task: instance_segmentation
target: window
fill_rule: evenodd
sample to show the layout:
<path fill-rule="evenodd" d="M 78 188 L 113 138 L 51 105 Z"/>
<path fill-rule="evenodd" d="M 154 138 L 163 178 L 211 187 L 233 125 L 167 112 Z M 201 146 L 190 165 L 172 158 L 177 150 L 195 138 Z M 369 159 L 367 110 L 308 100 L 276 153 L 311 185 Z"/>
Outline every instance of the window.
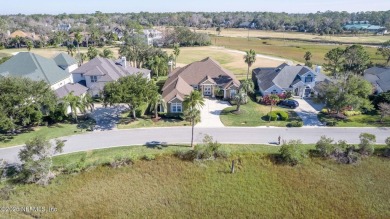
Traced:
<path fill-rule="evenodd" d="M 309 75 L 305 77 L 305 83 L 309 83 L 313 81 L 313 77 L 310 75 Z"/>
<path fill-rule="evenodd" d="M 97 76 L 91 76 L 91 82 L 97 82 Z"/>
<path fill-rule="evenodd" d="M 174 113 L 181 113 L 182 111 L 182 103 L 171 103 L 171 112 Z"/>
<path fill-rule="evenodd" d="M 274 90 L 270 93 L 273 94 L 277 94 L 279 93 L 275 90 Z"/>
<path fill-rule="evenodd" d="M 235 89 L 231 89 L 230 92 L 230 97 L 233 98 L 236 94 L 236 90 Z"/>

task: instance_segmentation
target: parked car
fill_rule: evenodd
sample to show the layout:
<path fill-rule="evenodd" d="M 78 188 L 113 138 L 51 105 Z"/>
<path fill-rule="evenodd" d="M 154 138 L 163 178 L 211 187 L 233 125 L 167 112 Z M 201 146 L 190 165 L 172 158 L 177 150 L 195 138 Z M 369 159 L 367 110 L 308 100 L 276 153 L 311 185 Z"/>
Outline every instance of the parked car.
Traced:
<path fill-rule="evenodd" d="M 153 141 L 149 142 L 147 142 L 146 145 L 149 146 L 167 146 L 167 142 Z"/>
<path fill-rule="evenodd" d="M 280 102 L 279 105 L 282 106 L 283 106 L 293 109 L 297 108 L 299 105 L 299 103 L 295 100 L 284 100 Z"/>

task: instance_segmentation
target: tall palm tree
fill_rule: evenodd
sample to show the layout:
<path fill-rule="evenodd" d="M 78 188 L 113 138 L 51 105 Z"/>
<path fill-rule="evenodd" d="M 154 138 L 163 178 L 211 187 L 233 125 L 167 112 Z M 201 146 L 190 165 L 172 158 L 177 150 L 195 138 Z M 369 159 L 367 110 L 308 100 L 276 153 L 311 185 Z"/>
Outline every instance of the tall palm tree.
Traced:
<path fill-rule="evenodd" d="M 275 104 L 276 106 L 276 104 L 279 100 L 279 96 L 275 95 L 277 94 L 272 94 L 269 96 L 270 104 L 271 104 L 270 113 L 272 112 L 272 109 Z M 269 116 L 269 123 L 271 120 L 271 116 Z"/>
<path fill-rule="evenodd" d="M 174 68 L 176 68 L 177 60 L 178 55 L 179 57 L 180 51 L 179 44 L 174 44 L 173 53 L 175 57 L 174 62 L 175 60 L 174 64 Z"/>
<path fill-rule="evenodd" d="M 67 51 L 68 55 L 69 55 L 73 57 L 75 50 L 75 46 L 72 44 L 68 44 L 67 47 Z"/>
<path fill-rule="evenodd" d="M 184 100 L 184 109 L 185 107 L 184 113 L 187 119 L 190 120 L 192 127 L 191 147 L 192 148 L 194 148 L 193 142 L 194 134 L 194 126 L 196 122 L 200 120 L 200 108 L 202 108 L 205 104 L 204 99 L 200 91 L 195 90 L 190 93 L 190 95 L 186 96 Z"/>
<path fill-rule="evenodd" d="M 75 39 L 77 43 L 78 57 L 79 62 L 79 66 L 80 66 L 82 62 L 81 61 L 81 57 L 80 53 L 79 44 L 80 44 L 82 40 L 82 36 L 80 32 L 79 31 L 75 33 Z"/>
<path fill-rule="evenodd" d="M 249 78 L 249 72 L 250 68 L 252 65 L 256 60 L 256 52 L 254 50 L 250 49 L 249 51 L 246 51 L 246 55 L 244 55 L 244 60 L 246 64 L 247 62 L 248 67 L 247 76 L 247 81 Z"/>

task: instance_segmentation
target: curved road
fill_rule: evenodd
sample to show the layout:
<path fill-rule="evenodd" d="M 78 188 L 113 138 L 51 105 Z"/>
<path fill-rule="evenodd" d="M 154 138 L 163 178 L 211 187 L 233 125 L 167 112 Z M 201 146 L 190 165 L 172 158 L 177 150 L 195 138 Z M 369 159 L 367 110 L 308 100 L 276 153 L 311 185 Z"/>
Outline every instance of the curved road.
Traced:
<path fill-rule="evenodd" d="M 329 128 L 325 127 L 307 128 L 286 128 L 264 127 L 225 127 L 221 128 L 195 128 L 194 142 L 201 142 L 203 138 L 204 134 L 209 134 L 217 141 L 223 143 L 248 144 L 271 144 L 276 142 L 279 135 L 283 140 L 300 139 L 307 144 L 317 142 L 322 134 L 337 140 L 345 140 L 350 143 L 359 143 L 359 133 L 366 132 L 375 134 L 377 139 L 377 143 L 384 144 L 386 138 L 390 136 L 390 128 Z M 165 141 L 169 143 L 189 143 L 191 138 L 191 127 L 170 127 L 166 128 L 145 128 L 124 130 L 100 131 L 60 138 L 66 140 L 64 149 L 64 153 L 70 153 L 80 151 L 85 151 L 110 147 L 129 145 L 143 145 L 147 142 L 152 140 Z M 18 162 L 17 154 L 22 146 L 13 147 L 0 149 L 0 159 L 3 159 L 11 163 Z"/>

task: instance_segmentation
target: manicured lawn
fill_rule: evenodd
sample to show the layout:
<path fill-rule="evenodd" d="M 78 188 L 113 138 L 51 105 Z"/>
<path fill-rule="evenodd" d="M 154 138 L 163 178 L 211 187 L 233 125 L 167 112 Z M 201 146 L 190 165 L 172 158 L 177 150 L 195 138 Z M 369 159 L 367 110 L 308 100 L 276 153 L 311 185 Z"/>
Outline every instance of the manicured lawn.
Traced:
<path fill-rule="evenodd" d="M 119 129 L 139 128 L 148 127 L 162 127 L 181 126 L 185 126 L 190 125 L 190 123 L 186 121 L 175 119 L 161 119 L 157 122 L 155 122 L 151 119 L 146 117 L 143 118 L 139 118 L 135 121 L 132 121 L 128 123 L 126 121 L 125 123 L 126 119 L 121 120 L 121 123 L 117 125 Z"/>
<path fill-rule="evenodd" d="M 381 116 L 376 113 L 368 114 L 364 114 L 360 115 L 350 116 L 345 120 L 337 120 L 326 115 L 322 113 L 318 114 L 318 117 L 321 122 L 329 122 L 336 121 L 336 127 L 390 127 L 390 117 L 384 118 L 383 122 L 380 122 L 380 117 Z"/>
<path fill-rule="evenodd" d="M 19 134 L 6 139 L 5 141 L 0 141 L 0 147 L 5 147 L 19 145 L 23 144 L 28 140 L 36 136 L 42 136 L 48 139 L 56 138 L 58 137 L 72 135 L 78 133 L 80 133 L 80 129 L 77 128 L 75 124 L 55 124 L 57 125 L 49 126 L 50 127 L 43 126 L 35 127 L 32 131 L 24 133 Z"/>
<path fill-rule="evenodd" d="M 389 158 L 375 157 L 366 158 L 356 165 L 341 165 L 334 162 L 317 158 L 308 158 L 304 164 L 295 167 L 274 164 L 265 153 L 275 153 L 279 147 L 271 146 L 231 146 L 231 148 L 247 147 L 249 153 L 236 155 L 241 157 L 241 164 L 237 166 L 235 174 L 229 174 L 231 159 L 200 162 L 185 162 L 168 155 L 158 157 L 152 161 L 138 161 L 130 166 L 119 168 L 99 167 L 74 175 L 60 175 L 47 187 L 32 185 L 18 186 L 12 193 L 10 200 L 2 200 L 2 206 L 36 206 L 55 207 L 57 212 L 16 212 L 6 215 L 7 218 L 25 218 L 29 217 L 44 218 L 208 218 L 387 218 L 390 213 L 390 189 L 388 185 L 390 178 Z M 114 156 L 111 152 L 127 154 L 153 150 L 157 151 L 174 150 L 169 147 L 161 150 L 139 147 L 121 148 L 88 152 L 84 152 L 87 160 L 99 160 L 106 155 Z M 60 157 L 63 162 L 81 159 L 74 154 Z M 55 158 L 56 166 L 61 162 Z M 252 149 L 261 151 L 250 153 Z"/>
<path fill-rule="evenodd" d="M 285 108 L 274 106 L 272 111 L 276 110 L 287 111 L 289 112 L 289 121 L 274 121 L 268 122 L 267 115 L 270 111 L 270 106 L 266 106 L 261 104 L 256 103 L 251 100 L 246 104 L 241 106 L 240 108 L 242 112 L 238 114 L 235 114 L 236 106 L 229 107 L 223 110 L 220 116 L 222 123 L 226 126 L 273 126 L 284 127 L 290 122 L 294 120 L 300 120 L 296 113 Z"/>
<path fill-rule="evenodd" d="M 345 48 L 347 46 L 339 45 L 329 45 L 307 42 L 291 41 L 287 40 L 267 39 L 250 38 L 249 42 L 246 38 L 224 37 L 212 37 L 212 44 L 218 46 L 222 46 L 224 47 L 242 51 L 247 51 L 250 49 L 254 49 L 257 53 L 290 59 L 302 63 L 306 62 L 305 61 L 303 56 L 307 50 L 313 54 L 311 60 L 314 64 L 323 65 L 324 61 L 324 57 L 326 53 L 330 50 L 334 48 L 339 47 Z M 384 63 L 385 59 L 381 56 L 376 53 L 377 49 L 372 47 L 365 47 L 371 58 L 374 63 Z M 258 67 L 255 63 L 252 67 Z"/>
<path fill-rule="evenodd" d="M 382 43 L 388 40 L 388 36 L 381 36 L 375 35 L 371 33 L 354 35 L 349 34 L 337 35 L 324 35 L 322 36 L 318 34 L 297 32 L 279 32 L 275 31 L 255 30 L 249 30 L 249 36 L 252 37 L 264 38 L 279 39 L 304 40 L 308 41 L 329 42 L 335 42 L 351 44 L 356 43 Z M 248 36 L 248 30 L 246 29 L 228 28 L 230 29 L 222 29 L 220 36 L 228 37 L 247 38 Z M 197 32 L 200 32 L 217 35 L 215 29 L 209 29 L 205 30 L 197 30 Z"/>

